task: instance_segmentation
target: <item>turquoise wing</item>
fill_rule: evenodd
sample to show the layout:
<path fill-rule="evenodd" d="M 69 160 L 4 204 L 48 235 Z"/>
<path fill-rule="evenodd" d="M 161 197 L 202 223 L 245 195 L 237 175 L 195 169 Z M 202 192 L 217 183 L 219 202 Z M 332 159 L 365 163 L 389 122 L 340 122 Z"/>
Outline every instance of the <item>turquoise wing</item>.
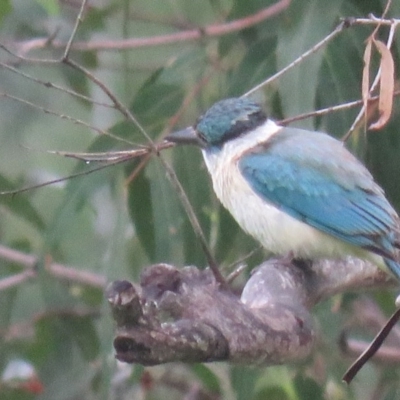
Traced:
<path fill-rule="evenodd" d="M 289 128 L 284 128 L 267 142 L 247 152 L 239 161 L 239 169 L 248 182 L 258 195 L 295 218 L 348 243 L 367 249 L 393 261 L 394 257 L 398 216 L 385 197 L 383 192 L 363 165 L 343 147 L 342 143 L 324 134 Z M 400 266 L 397 274 L 400 278 Z"/>

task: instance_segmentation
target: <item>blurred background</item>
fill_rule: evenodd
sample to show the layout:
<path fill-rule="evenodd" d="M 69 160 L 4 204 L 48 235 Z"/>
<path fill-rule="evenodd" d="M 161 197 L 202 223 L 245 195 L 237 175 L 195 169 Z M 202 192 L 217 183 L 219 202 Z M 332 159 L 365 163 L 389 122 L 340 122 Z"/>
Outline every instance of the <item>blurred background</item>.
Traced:
<path fill-rule="evenodd" d="M 119 364 L 112 355 L 113 323 L 103 293 L 104 283 L 117 279 L 137 280 L 144 267 L 159 262 L 205 268 L 206 260 L 187 217 L 156 156 L 109 167 L 87 175 L 17 194 L 0 196 L 0 399 L 267 399 L 272 400 L 329 399 L 400 399 L 399 373 L 395 362 L 368 363 L 348 388 L 340 380 L 352 359 L 341 352 L 337 341 L 344 330 L 358 340 L 368 342 L 393 308 L 393 292 L 343 294 L 315 308 L 315 317 L 321 333 L 313 356 L 300 365 L 255 368 L 221 363 L 198 365 L 173 364 L 149 368 Z M 231 96 L 239 96 L 283 68 L 328 35 L 344 17 L 382 16 L 386 0 L 338 0 L 327 2 L 312 0 L 190 0 L 89 0 L 83 13 L 69 58 L 94 75 L 127 107 L 154 141 L 161 140 L 163 134 L 193 124 L 198 116 L 216 101 Z M 75 152 L 110 152 L 148 144 L 140 129 L 115 109 L 107 95 L 80 70 L 59 62 L 75 26 L 82 2 L 78 0 L 0 0 L 0 121 L 0 191 L 10 191 L 66 177 L 101 165 L 49 154 L 48 150 Z M 342 31 L 334 40 L 272 83 L 251 95 L 264 105 L 269 115 L 277 120 L 360 99 L 365 41 L 376 25 L 357 24 Z M 200 152 L 193 147 L 162 151 L 162 157 L 172 164 L 199 219 L 210 246 L 224 273 L 232 272 L 232 265 L 258 245 L 244 234 L 215 198 Z M 400 212 L 400 101 L 395 100 L 391 119 L 383 130 L 366 133 L 361 122 L 347 143 L 353 152 L 364 160 L 396 209 Z M 361 107 L 297 121 L 291 125 L 316 129 L 341 137 L 347 133 Z M 267 256 L 259 251 L 245 261 L 250 267 L 235 284 L 242 286 L 250 269 Z M 386 18 L 400 18 L 400 2 L 393 0 Z M 396 30 L 392 53 L 398 71 L 400 38 Z M 381 26 L 376 37 L 386 43 L 390 27 Z M 374 53 L 371 62 L 371 78 L 375 77 L 380 58 Z M 238 27 L 225 32 L 226 22 L 239 21 Z M 253 18 L 244 30 L 243 17 Z M 147 43 L 126 40 L 148 38 Z"/>

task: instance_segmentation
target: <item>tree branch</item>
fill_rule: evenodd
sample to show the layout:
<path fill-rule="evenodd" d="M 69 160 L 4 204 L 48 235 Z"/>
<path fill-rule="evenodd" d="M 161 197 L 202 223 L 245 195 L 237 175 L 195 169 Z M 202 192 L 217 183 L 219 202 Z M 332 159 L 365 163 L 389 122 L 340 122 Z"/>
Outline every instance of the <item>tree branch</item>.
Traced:
<path fill-rule="evenodd" d="M 125 362 L 153 365 L 174 361 L 191 362 L 227 361 L 249 364 L 273 365 L 298 361 L 308 356 L 313 348 L 316 334 L 310 310 L 316 303 L 334 294 L 346 291 L 391 286 L 395 282 L 371 264 L 351 258 L 340 261 L 320 261 L 311 266 L 305 265 L 299 266 L 285 260 L 269 260 L 255 270 L 244 288 L 240 298 L 229 291 L 222 290 L 208 270 L 201 271 L 192 266 L 179 270 L 167 264 L 160 264 L 150 267 L 143 273 L 139 287 L 126 281 L 117 281 L 111 284 L 106 292 L 117 326 L 114 344 L 117 359 Z"/>
<path fill-rule="evenodd" d="M 118 40 L 93 40 L 86 42 L 80 42 L 68 43 L 67 49 L 82 51 L 112 51 L 132 49 L 143 47 L 160 46 L 182 42 L 199 40 L 205 37 L 215 37 L 224 35 L 245 29 L 260 23 L 286 10 L 290 4 L 292 0 L 280 0 L 275 3 L 263 9 L 252 15 L 236 20 L 219 24 L 214 24 L 199 28 L 187 30 L 170 34 L 141 38 L 133 38 Z M 54 40 L 49 41 L 48 38 L 37 38 L 27 41 L 15 43 L 21 54 L 26 54 L 32 50 L 46 47 L 59 48 L 65 48 L 67 45 L 64 41 Z"/>

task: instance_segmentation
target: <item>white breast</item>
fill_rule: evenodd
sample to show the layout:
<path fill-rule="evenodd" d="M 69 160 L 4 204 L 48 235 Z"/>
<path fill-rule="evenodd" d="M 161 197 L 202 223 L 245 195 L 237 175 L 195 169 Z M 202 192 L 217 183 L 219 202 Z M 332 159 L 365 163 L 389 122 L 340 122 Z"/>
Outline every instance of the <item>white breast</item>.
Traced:
<path fill-rule="evenodd" d="M 295 256 L 304 258 L 339 257 L 345 254 L 360 254 L 365 252 L 330 236 L 302 222 L 295 219 L 264 200 L 254 192 L 242 175 L 238 167 L 238 158 L 245 151 L 259 143 L 264 142 L 282 129 L 272 121 L 268 121 L 253 132 L 243 137 L 226 143 L 220 151 L 213 153 L 202 151 L 208 169 L 212 178 L 214 191 L 221 202 L 228 209 L 244 231 L 250 234 L 268 250 L 277 255 L 284 255 L 291 251 Z"/>

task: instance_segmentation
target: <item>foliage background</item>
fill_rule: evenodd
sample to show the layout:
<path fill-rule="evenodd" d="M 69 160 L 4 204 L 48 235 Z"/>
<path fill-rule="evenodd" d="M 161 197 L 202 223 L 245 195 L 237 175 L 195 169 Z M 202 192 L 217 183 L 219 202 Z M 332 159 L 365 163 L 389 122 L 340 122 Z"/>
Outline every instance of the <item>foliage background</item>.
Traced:
<path fill-rule="evenodd" d="M 369 363 L 349 388 L 341 384 L 341 376 L 351 361 L 340 353 L 337 339 L 345 327 L 359 338 L 369 339 L 364 320 L 354 311 L 361 295 L 348 294 L 316 307 L 315 314 L 322 333 L 314 356 L 302 365 L 257 368 L 224 364 L 202 365 L 172 365 L 147 368 L 115 364 L 112 348 L 113 324 L 101 289 L 95 285 L 83 285 L 73 279 L 67 282 L 44 268 L 53 260 L 77 271 L 91 271 L 99 278 L 137 280 L 144 267 L 157 262 L 204 267 L 206 261 L 183 209 L 157 157 L 152 157 L 131 182 L 127 178 L 138 166 L 138 160 L 64 182 L 12 196 L 0 195 L 0 244 L 37 257 L 35 276 L 3 289 L 5 280 L 24 272 L 23 264 L 11 262 L 1 248 L 0 278 L 0 376 L 12 360 L 23 359 L 34 367 L 44 391 L 35 394 L 3 376 L 0 397 L 10 399 L 178 399 L 182 398 L 271 399 L 395 399 L 400 397 L 399 373 L 395 367 Z M 127 106 L 152 138 L 158 140 L 161 134 L 190 124 L 214 102 L 222 98 L 240 95 L 282 68 L 326 36 L 344 16 L 381 15 L 387 1 L 339 0 L 324 2 L 313 0 L 288 0 L 286 10 L 248 28 L 225 35 L 211 37 L 205 34 L 198 40 L 122 50 L 73 50 L 70 57 L 97 77 Z M 97 102 L 110 102 L 106 95 L 80 72 L 60 62 L 41 63 L 18 59 L 2 49 L 0 56 L 0 190 L 12 190 L 69 175 L 94 166 L 50 154 L 46 150 L 83 151 L 112 151 L 147 143 L 140 130 L 112 108 L 81 99 L 43 84 L 48 81 L 82 94 Z M 119 42 L 123 38 L 150 37 L 223 23 L 252 15 L 275 2 L 267 0 L 167 0 L 91 0 L 74 40 L 86 43 Z M 278 80 L 254 95 L 276 120 L 332 105 L 360 99 L 364 42 L 374 27 L 357 25 L 342 32 L 336 39 Z M 0 0 L 0 42 L 9 49 L 31 59 L 60 59 L 65 48 L 56 46 L 56 41 L 66 42 L 71 35 L 81 2 L 77 0 Z M 172 163 L 198 217 L 215 256 L 227 273 L 231 264 L 256 247 L 254 241 L 242 233 L 216 200 L 198 150 L 190 148 L 163 151 L 162 156 Z M 355 131 L 349 144 L 353 151 L 363 158 L 395 207 L 400 210 L 400 170 L 399 101 L 396 101 L 391 121 L 383 131 L 365 134 L 362 127 Z M 350 127 L 359 109 L 351 109 L 322 117 L 303 120 L 292 125 L 321 129 L 341 138 Z M 384 312 L 392 311 L 393 293 L 379 292 L 372 297 Z M 46 47 L 27 49 L 38 38 L 49 38 L 54 34 L 57 40 Z M 75 119 L 127 139 L 130 144 L 96 132 Z M 400 2 L 392 2 L 388 17 L 400 17 Z M 398 32 L 392 50 L 397 67 L 400 45 Z M 265 256 L 258 252 L 246 262 L 252 267 Z M 386 41 L 388 29 L 380 28 L 381 39 Z M 57 115 L 46 114 L 40 107 L 54 111 Z M 365 328 L 354 331 L 357 322 Z M 10 94 L 28 102 L 12 99 Z"/>

